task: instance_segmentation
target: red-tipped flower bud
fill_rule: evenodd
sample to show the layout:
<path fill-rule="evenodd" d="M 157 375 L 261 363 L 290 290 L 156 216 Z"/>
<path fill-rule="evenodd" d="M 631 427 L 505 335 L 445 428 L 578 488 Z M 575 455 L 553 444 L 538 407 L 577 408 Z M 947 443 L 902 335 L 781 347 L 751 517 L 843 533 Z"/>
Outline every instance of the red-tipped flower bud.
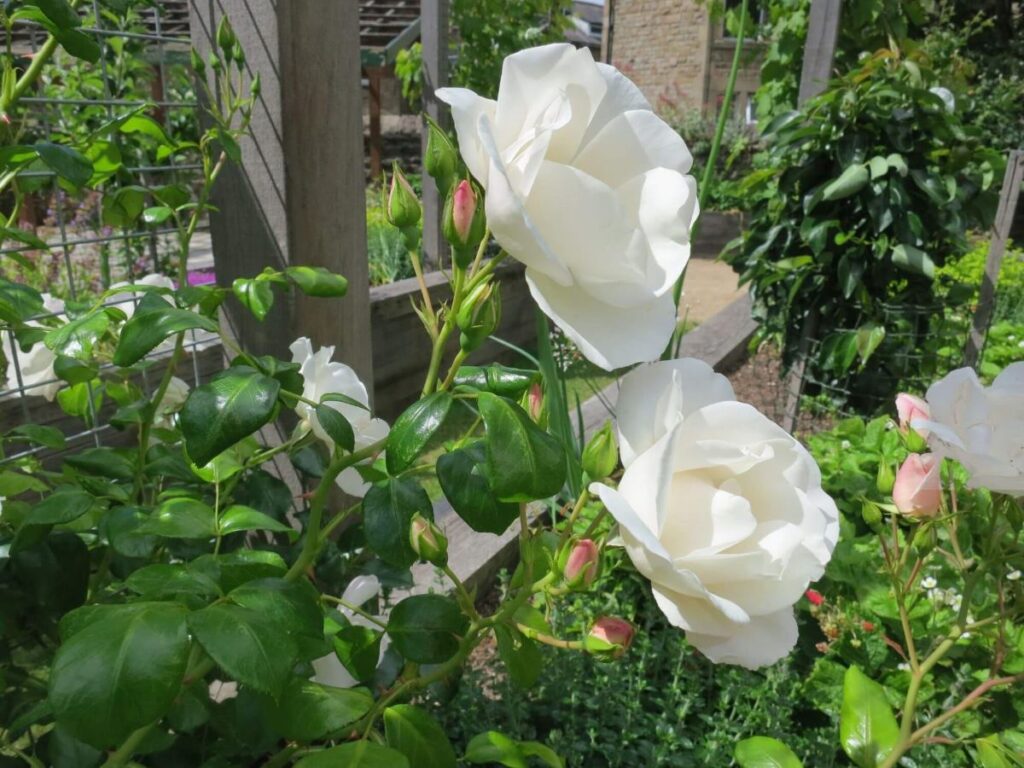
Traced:
<path fill-rule="evenodd" d="M 821 606 L 825 601 L 821 593 L 813 589 L 808 589 L 805 594 L 809 602 L 814 606 Z"/>
<path fill-rule="evenodd" d="M 523 406 L 533 421 L 537 423 L 541 422 L 544 411 L 544 397 L 542 385 L 538 382 L 533 382 L 525 394 Z"/>
<path fill-rule="evenodd" d="M 594 541 L 590 539 L 582 539 L 575 544 L 569 552 L 563 568 L 563 575 L 567 584 L 571 587 L 589 588 L 598 575 L 600 560 L 600 552 Z"/>
<path fill-rule="evenodd" d="M 635 629 L 632 624 L 622 618 L 602 617 L 593 624 L 586 640 L 586 649 L 592 653 L 610 658 L 619 658 L 624 654 L 631 644 L 635 635 Z"/>
<path fill-rule="evenodd" d="M 471 263 L 478 245 L 483 238 L 485 229 L 485 218 L 478 194 L 470 181 L 463 179 L 453 187 L 447 198 L 443 218 L 443 235 L 454 248 L 456 264 L 461 268 L 466 269 Z"/>
<path fill-rule="evenodd" d="M 931 517 L 937 514 L 941 506 L 942 492 L 939 457 L 934 454 L 910 454 L 899 469 L 896 475 L 892 493 L 894 503 L 900 512 L 918 518 Z"/>
<path fill-rule="evenodd" d="M 448 543 L 446 538 L 436 524 L 417 513 L 413 516 L 410 528 L 410 545 L 419 558 L 439 567 L 444 567 L 447 563 L 447 551 Z"/>

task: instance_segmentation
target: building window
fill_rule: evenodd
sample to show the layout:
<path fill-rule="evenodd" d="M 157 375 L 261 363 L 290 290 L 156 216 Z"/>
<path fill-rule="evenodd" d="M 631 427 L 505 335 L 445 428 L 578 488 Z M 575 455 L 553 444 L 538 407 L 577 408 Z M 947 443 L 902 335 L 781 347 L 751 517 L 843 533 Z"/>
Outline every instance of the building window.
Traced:
<path fill-rule="evenodd" d="M 755 94 L 751 93 L 746 95 L 746 104 L 744 112 L 745 123 L 748 125 L 755 125 L 757 122 L 756 105 Z"/>
<path fill-rule="evenodd" d="M 760 39 L 761 35 L 761 28 L 768 22 L 769 18 L 767 10 L 762 4 L 761 0 L 748 0 L 748 16 L 756 25 L 756 30 L 753 36 L 745 36 L 745 39 Z M 741 0 L 725 0 L 725 13 L 727 14 L 732 10 L 738 15 L 741 4 Z M 722 39 L 729 40 L 735 39 L 734 35 L 730 31 L 727 26 L 723 15 L 722 22 Z"/>

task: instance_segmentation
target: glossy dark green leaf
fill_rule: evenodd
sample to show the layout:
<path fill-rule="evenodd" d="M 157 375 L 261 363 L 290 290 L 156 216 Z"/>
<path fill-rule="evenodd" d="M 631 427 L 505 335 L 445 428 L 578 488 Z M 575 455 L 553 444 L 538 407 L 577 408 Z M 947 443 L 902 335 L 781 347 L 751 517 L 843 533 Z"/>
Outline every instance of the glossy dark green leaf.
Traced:
<path fill-rule="evenodd" d="M 95 501 L 91 495 L 73 486 L 65 486 L 56 489 L 39 503 L 33 506 L 24 523 L 34 525 L 50 525 L 68 523 L 87 513 L 93 506 Z"/>
<path fill-rule="evenodd" d="M 350 625 L 341 629 L 331 638 L 335 653 L 344 667 L 356 680 L 367 683 L 372 681 L 380 657 L 381 633 L 370 628 L 356 625 Z"/>
<path fill-rule="evenodd" d="M 66 446 L 66 439 L 64 435 L 58 428 L 29 423 L 13 428 L 5 435 L 5 439 L 9 441 L 19 440 L 54 449 L 60 449 Z M 1 495 L 16 495 L 14 494 L 0 494 Z"/>
<path fill-rule="evenodd" d="M 904 244 L 894 246 L 892 253 L 892 263 L 906 271 L 922 275 L 930 279 L 934 279 L 935 271 L 935 264 L 929 255 L 916 247 Z"/>
<path fill-rule="evenodd" d="M 257 430 L 272 418 L 281 386 L 279 382 L 252 369 L 234 367 L 228 369 L 214 380 L 193 390 L 179 414 L 179 421 L 188 454 L 197 466 L 203 466 L 223 451 Z"/>
<path fill-rule="evenodd" d="M 395 647 L 405 658 L 418 663 L 428 664 L 445 662 L 455 654 L 468 628 L 468 619 L 461 611 L 457 603 L 449 597 L 433 594 L 409 596 L 395 606 L 389 617 L 387 631 Z"/>
<path fill-rule="evenodd" d="M 77 28 L 81 26 L 81 19 L 75 10 L 67 0 L 32 0 L 27 4 L 37 6 L 58 30 Z"/>
<path fill-rule="evenodd" d="M 63 324 L 47 332 L 45 339 L 45 345 L 55 352 L 73 357 L 87 358 L 91 356 L 94 345 L 106 331 L 110 323 L 110 319 L 106 311 L 101 309 L 88 312 Z"/>
<path fill-rule="evenodd" d="M 120 132 L 127 134 L 140 134 L 155 140 L 160 144 L 174 146 L 175 142 L 169 137 L 161 124 L 148 115 L 142 114 L 134 114 L 120 124 Z"/>
<path fill-rule="evenodd" d="M 863 163 L 847 167 L 840 176 L 825 187 L 823 193 L 823 199 L 827 201 L 834 201 L 849 197 L 860 191 L 869 181 L 869 170 Z"/>
<path fill-rule="evenodd" d="M 759 736 L 746 739 L 737 744 L 734 757 L 741 768 L 802 768 L 802 764 L 793 752 L 783 743 L 773 738 Z"/>
<path fill-rule="evenodd" d="M 34 146 L 41 160 L 56 174 L 77 187 L 81 187 L 87 184 L 93 175 L 93 163 L 82 154 L 73 148 L 49 142 L 39 142 Z M 81 33 L 66 33 L 84 37 Z"/>
<path fill-rule="evenodd" d="M 160 536 L 166 538 L 204 540 L 216 536 L 216 516 L 214 510 L 208 505 L 196 499 L 185 497 L 177 497 L 166 500 L 153 511 L 152 516 L 137 531 L 142 534 Z"/>
<path fill-rule="evenodd" d="M 149 518 L 146 512 L 135 507 L 122 506 L 110 510 L 103 516 L 100 526 L 101 535 L 105 537 L 113 550 L 119 554 L 131 558 L 149 558 L 160 541 L 156 536 L 141 534 L 138 530 Z"/>
<path fill-rule="evenodd" d="M 101 211 L 103 223 L 109 226 L 121 228 L 129 228 L 133 227 L 144 209 L 146 192 L 144 188 L 137 186 L 126 186 L 104 194 Z"/>
<path fill-rule="evenodd" d="M 383 560 L 400 567 L 409 567 L 418 559 L 410 544 L 409 535 L 412 518 L 417 512 L 428 519 L 433 520 L 433 509 L 428 495 L 415 481 L 405 478 L 397 479 L 393 478 L 382 484 L 373 486 L 368 490 L 363 500 L 364 532 L 368 544 Z"/>
<path fill-rule="evenodd" d="M 229 597 L 234 603 L 259 614 L 282 632 L 296 638 L 301 652 L 305 647 L 304 639 L 314 639 L 320 642 L 316 650 L 322 655 L 326 648 L 323 639 L 323 615 L 317 591 L 306 580 L 286 581 L 281 578 L 272 577 L 251 580 L 231 591 Z"/>
<path fill-rule="evenodd" d="M 97 748 L 119 745 L 131 732 L 157 719 L 169 709 L 180 688 L 189 652 L 189 642 L 185 622 L 186 610 L 181 606 L 169 603 L 134 603 L 107 607 L 100 620 L 94 621 L 65 641 L 57 651 L 51 671 L 48 693 L 58 722 L 77 738 Z"/>
<path fill-rule="evenodd" d="M 529 757 L 535 757 L 551 768 L 563 768 L 564 764 L 560 757 L 552 750 L 539 742 L 529 741 L 517 742 L 497 731 L 488 731 L 472 738 L 467 746 L 464 761 L 475 764 L 499 764 L 508 768 L 529 768 Z"/>
<path fill-rule="evenodd" d="M 410 764 L 403 754 L 394 750 L 366 740 L 348 743 L 306 756 L 296 762 L 294 768 L 410 768 Z"/>
<path fill-rule="evenodd" d="M 290 676 L 291 670 L 297 659 L 297 648 L 292 635 L 281 631 L 281 627 L 258 611 L 230 603 L 216 603 L 188 615 L 188 625 L 190 630 L 216 664 L 233 679 L 258 691 L 279 697 Z"/>
<path fill-rule="evenodd" d="M 54 361 L 53 368 L 56 377 L 72 385 L 92 381 L 98 374 L 98 365 L 63 355 L 57 355 Z"/>
<path fill-rule="evenodd" d="M 386 463 L 389 473 L 396 474 L 410 466 L 422 452 L 432 437 L 441 426 L 450 410 L 454 401 L 450 392 L 443 391 L 433 393 L 419 400 L 403 412 L 395 422 L 388 436 L 386 451 Z"/>
<path fill-rule="evenodd" d="M 93 36 L 76 29 L 68 29 L 57 33 L 56 38 L 61 47 L 72 56 L 94 64 L 99 61 L 102 51 L 101 47 Z M 69 179 L 76 186 L 84 186 L 79 184 Z M 92 175 L 90 163 L 90 179 Z"/>
<path fill-rule="evenodd" d="M 163 599 L 171 596 L 192 595 L 204 598 L 214 598 L 219 596 L 221 591 L 217 583 L 206 574 L 183 564 L 170 564 L 158 563 L 142 567 L 135 571 L 126 579 L 125 584 L 129 589 L 149 599 Z"/>
<path fill-rule="evenodd" d="M 135 468 L 130 453 L 124 450 L 102 447 L 85 449 L 77 454 L 67 456 L 64 460 L 67 465 L 82 473 L 118 480 L 130 480 L 134 478 Z"/>
<path fill-rule="evenodd" d="M 188 330 L 197 329 L 213 332 L 219 331 L 218 324 L 212 319 L 191 311 L 174 307 L 154 294 L 148 294 L 134 314 L 125 324 L 121 330 L 120 339 L 112 360 L 117 366 L 126 367 L 136 363 L 171 335 Z"/>
<path fill-rule="evenodd" d="M 318 404 L 315 409 L 315 415 L 320 425 L 331 439 L 336 444 L 346 451 L 354 451 L 355 443 L 355 437 L 353 429 L 347 418 L 338 410 L 326 404 Z"/>
<path fill-rule="evenodd" d="M 372 695 L 364 688 L 337 688 L 320 684 L 312 681 L 292 678 L 276 703 L 272 700 L 265 700 L 267 720 L 285 739 L 301 742 L 310 742 L 336 732 L 359 719 L 368 712 L 374 703 Z"/>
<path fill-rule="evenodd" d="M 455 378 L 454 382 L 455 386 L 467 386 L 490 392 L 494 394 L 512 398 L 517 398 L 523 394 L 531 384 L 541 381 L 541 375 L 539 371 L 526 369 L 512 368 L 495 363 L 486 367 L 468 366 L 462 366 Z"/>
<path fill-rule="evenodd" d="M 302 266 L 293 266 L 285 269 L 284 273 L 306 295 L 318 297 L 342 297 L 347 293 L 348 281 L 342 276 L 331 272 L 322 267 Z"/>
<path fill-rule="evenodd" d="M 232 290 L 241 303 L 260 321 L 264 320 L 273 305 L 274 299 L 272 282 L 255 278 L 238 278 L 233 281 Z"/>
<path fill-rule="evenodd" d="M 219 524 L 221 536 L 242 531 L 263 530 L 288 534 L 293 539 L 298 535 L 296 530 L 259 511 L 243 505 L 233 505 L 220 514 Z"/>
<path fill-rule="evenodd" d="M 62 725 L 58 724 L 50 733 L 47 743 L 47 750 L 52 768 L 94 768 L 100 765 L 104 757 L 103 752 L 77 739 Z"/>
<path fill-rule="evenodd" d="M 498 652 L 512 681 L 523 688 L 531 688 L 536 682 L 543 668 L 543 658 L 535 642 L 524 635 L 515 628 L 503 625 L 499 625 L 494 628 Z"/>
<path fill-rule="evenodd" d="M 850 667 L 846 672 L 843 685 L 843 700 L 840 717 L 840 742 L 846 754 L 858 768 L 876 768 L 889 754 L 899 741 L 900 729 L 881 685 L 868 677 L 856 667 Z"/>
<path fill-rule="evenodd" d="M 486 427 L 487 463 L 490 483 L 497 497 L 504 501 L 526 501 L 548 497 L 560 491 L 566 477 L 566 457 L 563 447 L 556 438 L 540 429 L 518 405 L 504 398 L 483 391 L 478 398 L 478 405 Z"/>
<path fill-rule="evenodd" d="M 414 706 L 405 704 L 398 704 L 387 708 L 384 712 L 385 739 L 388 746 L 405 755 L 411 765 L 421 768 L 456 768 L 456 758 L 454 750 L 445 732 L 427 712 Z"/>
<path fill-rule="evenodd" d="M 502 534 L 518 517 L 518 503 L 498 501 L 486 476 L 486 450 L 482 441 L 443 455 L 437 460 L 436 471 L 443 492 L 455 511 L 470 527 L 479 532 Z"/>

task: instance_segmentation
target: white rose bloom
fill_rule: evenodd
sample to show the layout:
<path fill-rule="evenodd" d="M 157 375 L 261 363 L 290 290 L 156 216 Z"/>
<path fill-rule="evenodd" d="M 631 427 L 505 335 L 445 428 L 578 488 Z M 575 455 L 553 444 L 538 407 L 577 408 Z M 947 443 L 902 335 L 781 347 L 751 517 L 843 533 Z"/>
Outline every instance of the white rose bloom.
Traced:
<path fill-rule="evenodd" d="M 486 190 L 486 220 L 496 240 L 526 267 L 526 281 L 535 300 L 592 362 L 608 370 L 660 357 L 677 324 L 672 289 L 690 256 L 689 230 L 697 214 L 696 182 L 688 173 L 693 159 L 681 137 L 654 113 L 636 86 L 611 66 L 594 62 L 590 52 L 564 43 L 524 50 L 505 59 L 496 102 L 463 88 L 438 89 L 437 97 L 451 105 L 461 153 L 470 172 Z"/>
<path fill-rule="evenodd" d="M 65 383 L 57 378 L 54 372 L 55 353 L 48 348 L 43 341 L 36 342 L 27 352 L 23 352 L 8 332 L 3 332 L 3 348 L 6 366 L 5 396 L 14 396 L 20 392 L 19 383 L 27 395 L 43 397 L 52 402 Z M 55 315 L 63 322 L 67 320 L 63 315 L 65 305 L 63 301 L 44 292 L 42 296 L 45 311 L 49 314 Z M 45 327 L 40 323 L 30 320 L 27 325 L 35 327 Z"/>
<path fill-rule="evenodd" d="M 803 595 L 809 583 L 821 577 L 838 538 L 838 512 L 832 499 L 822 489 L 819 469 L 810 455 L 795 439 L 747 403 L 736 402 L 729 382 L 697 359 L 661 362 L 637 369 L 624 378 L 616 410 L 624 474 L 617 490 L 595 482 L 591 487 L 618 522 L 622 541 L 637 570 L 651 581 L 655 600 L 671 623 L 686 630 L 689 641 L 713 661 L 755 668 L 775 662 L 792 650 L 798 635 L 792 605 Z"/>
<path fill-rule="evenodd" d="M 335 347 L 323 347 L 314 353 L 311 341 L 303 336 L 291 344 L 292 361 L 302 364 L 300 371 L 304 379 L 303 397 L 318 403 L 325 394 L 340 393 L 368 406 L 369 401 L 367 390 L 352 368 L 342 363 L 331 361 Z M 341 413 L 350 423 L 354 433 L 356 450 L 366 447 L 386 437 L 390 428 L 384 420 L 372 417 L 369 410 L 346 403 L 332 401 L 325 404 Z M 333 451 L 334 443 L 320 424 L 313 406 L 300 402 L 295 408 L 300 419 L 299 430 L 311 431 Z M 337 484 L 350 496 L 363 497 L 369 487 L 354 467 L 348 467 L 338 476 Z"/>
<path fill-rule="evenodd" d="M 925 397 L 930 407 L 930 419 L 914 419 L 911 425 L 916 429 L 929 429 L 928 443 L 934 453 L 960 462 L 970 474 L 968 485 L 1018 496 L 1024 494 L 1024 361 L 1011 364 L 1002 371 L 990 387 L 984 388 L 971 368 L 957 369 L 929 387 Z"/>
<path fill-rule="evenodd" d="M 331 653 L 313 661 L 312 665 L 315 673 L 311 680 L 320 684 L 342 688 L 348 688 L 358 685 L 358 682 L 344 666 L 335 654 Z M 354 578 L 346 588 L 341 598 L 350 605 L 360 606 L 379 594 L 381 586 L 377 577 L 370 575 L 361 575 Z M 379 625 L 345 607 L 338 607 L 339 612 L 345 616 L 351 624 L 381 631 Z M 385 635 L 381 640 L 380 655 L 381 659 L 388 646 L 389 638 Z"/>

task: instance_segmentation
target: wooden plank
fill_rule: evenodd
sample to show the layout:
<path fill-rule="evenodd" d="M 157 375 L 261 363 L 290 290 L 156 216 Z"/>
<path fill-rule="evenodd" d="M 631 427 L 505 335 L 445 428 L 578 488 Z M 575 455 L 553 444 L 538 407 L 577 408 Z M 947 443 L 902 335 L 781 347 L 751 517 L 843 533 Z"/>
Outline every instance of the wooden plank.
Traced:
<path fill-rule="evenodd" d="M 421 31 L 423 74 L 423 113 L 445 128 L 449 123 L 447 106 L 436 98 L 435 91 L 448 83 L 448 48 L 449 0 L 421 0 Z M 424 207 L 422 248 L 425 263 L 434 267 L 442 266 L 441 258 L 450 252 L 441 232 L 441 219 L 444 203 L 432 178 L 424 172 L 422 176 L 423 203 Z M 425 153 L 427 132 L 424 120 L 422 147 Z"/>
<path fill-rule="evenodd" d="M 965 366 L 977 368 L 995 308 L 996 291 L 1002 260 L 1005 253 L 1011 227 L 1017 207 L 1021 188 L 1024 183 L 1024 150 L 1017 149 L 1011 152 L 1008 159 L 996 215 L 991 231 L 991 239 L 978 301 L 964 355 Z"/>
<path fill-rule="evenodd" d="M 801 104 L 824 91 L 831 76 L 841 12 L 841 0 L 812 0 L 803 60 L 798 101 Z"/>
<path fill-rule="evenodd" d="M 226 168 L 213 193 L 213 203 L 220 209 L 210 217 L 218 284 L 230 285 L 235 278 L 254 275 L 266 267 L 280 268 L 292 264 L 318 265 L 346 275 L 350 288 L 345 299 L 309 298 L 297 293 L 278 292 L 274 307 L 264 323 L 257 322 L 232 299 L 226 305 L 233 330 L 248 350 L 289 359 L 288 344 L 298 336 L 309 336 L 316 345 L 337 345 L 336 357 L 352 366 L 368 386 L 372 386 L 372 356 L 370 342 L 358 27 L 357 4 L 323 0 L 281 3 L 276 0 L 191 0 L 192 42 L 204 59 L 213 47 L 218 21 L 226 13 L 247 55 L 247 80 L 259 72 L 263 91 L 254 111 L 250 136 L 242 141 L 243 164 Z"/>

